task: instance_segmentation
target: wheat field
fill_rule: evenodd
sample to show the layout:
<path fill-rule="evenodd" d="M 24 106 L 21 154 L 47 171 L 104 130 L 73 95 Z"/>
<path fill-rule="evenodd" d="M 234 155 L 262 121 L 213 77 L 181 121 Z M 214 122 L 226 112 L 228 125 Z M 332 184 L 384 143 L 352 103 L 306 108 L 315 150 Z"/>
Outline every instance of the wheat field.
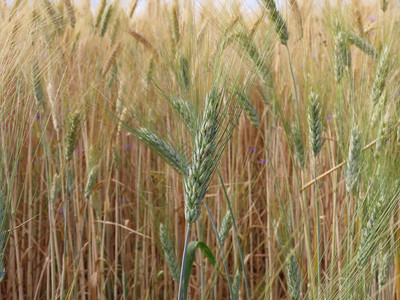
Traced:
<path fill-rule="evenodd" d="M 219 1 L 133 0 L 128 6 L 117 0 L 101 0 L 96 6 L 88 0 L 2 0 L 0 7 L 0 299 L 400 299 L 400 234 L 399 230 L 400 166 L 400 106 L 399 65 L 400 3 L 394 0 L 349 1 L 309 0 L 260 0 L 251 4 L 238 0 Z"/>

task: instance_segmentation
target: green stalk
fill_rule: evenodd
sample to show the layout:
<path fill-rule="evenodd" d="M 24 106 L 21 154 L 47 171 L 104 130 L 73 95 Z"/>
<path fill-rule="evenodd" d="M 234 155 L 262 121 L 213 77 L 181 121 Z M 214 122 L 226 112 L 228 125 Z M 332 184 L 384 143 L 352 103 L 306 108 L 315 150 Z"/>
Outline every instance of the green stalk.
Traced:
<path fill-rule="evenodd" d="M 319 244 L 320 238 L 320 233 L 319 226 L 320 228 L 319 219 L 319 205 L 317 191 L 317 182 L 316 180 L 314 185 L 315 201 L 315 213 L 316 221 L 315 219 L 316 224 L 317 240 L 316 246 L 317 250 L 317 278 L 318 282 L 316 283 L 318 284 L 317 291 L 317 298 L 319 298 L 321 281 L 320 268 L 320 259 L 321 261 L 320 252 L 320 248 Z M 316 178 L 316 156 L 314 159 L 314 181 Z"/>
<path fill-rule="evenodd" d="M 184 273 L 186 260 L 187 254 L 187 247 L 189 243 L 189 238 L 192 225 L 192 223 L 188 223 L 188 228 L 187 228 L 185 241 L 183 254 L 182 257 L 182 262 L 180 276 L 179 283 L 178 300 L 182 300 L 182 290 Z"/>

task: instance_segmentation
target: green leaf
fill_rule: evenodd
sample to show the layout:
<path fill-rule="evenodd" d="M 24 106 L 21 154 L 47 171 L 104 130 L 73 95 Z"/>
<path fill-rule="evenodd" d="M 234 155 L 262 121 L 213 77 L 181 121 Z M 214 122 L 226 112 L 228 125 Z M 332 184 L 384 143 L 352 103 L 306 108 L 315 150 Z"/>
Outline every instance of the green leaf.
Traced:
<path fill-rule="evenodd" d="M 186 262 L 184 267 L 184 271 L 182 289 L 182 293 L 183 299 L 187 299 L 188 288 L 190 279 L 191 272 L 193 265 L 197 248 L 199 248 L 207 259 L 209 260 L 211 264 L 215 266 L 216 262 L 216 260 L 209 247 L 203 242 L 195 241 L 193 241 L 188 244 L 186 258 Z"/>
<path fill-rule="evenodd" d="M 197 246 L 202 252 L 204 255 L 209 261 L 214 267 L 216 263 L 216 260 L 209 247 L 203 242 L 196 242 L 198 243 Z"/>

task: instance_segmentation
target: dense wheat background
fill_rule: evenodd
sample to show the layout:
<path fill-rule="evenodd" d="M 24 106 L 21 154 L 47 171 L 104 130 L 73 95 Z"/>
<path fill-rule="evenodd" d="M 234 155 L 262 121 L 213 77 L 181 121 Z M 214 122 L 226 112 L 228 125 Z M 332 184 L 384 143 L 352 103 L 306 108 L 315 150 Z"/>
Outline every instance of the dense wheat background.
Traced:
<path fill-rule="evenodd" d="M 0 299 L 172 299 L 178 296 L 177 268 L 172 274 L 167 262 L 181 263 L 186 231 L 184 192 L 180 167 L 141 135 L 137 128 L 147 128 L 191 162 L 192 141 L 208 94 L 215 85 L 226 110 L 218 124 L 234 129 L 231 139 L 220 139 L 221 158 L 213 160 L 211 180 L 197 220 L 191 229 L 190 241 L 204 241 L 218 261 L 215 267 L 200 250 L 196 254 L 189 285 L 189 299 L 229 299 L 231 281 L 235 292 L 231 299 L 247 299 L 246 285 L 253 299 L 400 299 L 400 259 L 398 235 L 398 204 L 400 188 L 400 109 L 399 62 L 400 6 L 395 0 L 363 1 L 286 0 L 275 11 L 271 0 L 264 0 L 250 6 L 234 0 L 219 4 L 209 1 L 145 1 L 138 10 L 135 0 L 124 10 L 118 1 L 101 1 L 94 9 L 88 1 L 17 0 L 0 4 L 0 192 L 2 234 L 0 240 L 2 269 Z M 210 214 L 224 237 L 223 247 L 229 275 L 224 267 Z M 227 198 L 233 210 L 238 233 L 224 216 L 229 215 Z M 171 250 L 168 255 L 159 235 L 169 239 Z"/>

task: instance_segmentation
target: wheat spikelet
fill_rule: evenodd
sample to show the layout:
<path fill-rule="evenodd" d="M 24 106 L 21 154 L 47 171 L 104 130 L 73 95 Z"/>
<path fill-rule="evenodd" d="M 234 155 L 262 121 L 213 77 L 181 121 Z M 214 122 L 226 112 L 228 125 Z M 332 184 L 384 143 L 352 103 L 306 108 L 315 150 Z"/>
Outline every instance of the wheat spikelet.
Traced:
<path fill-rule="evenodd" d="M 91 168 L 86 181 L 84 196 L 86 201 L 89 201 L 90 199 L 91 193 L 92 195 L 94 185 L 97 179 L 98 172 L 99 168 L 99 165 L 97 164 L 92 167 Z"/>
<path fill-rule="evenodd" d="M 355 195 L 358 190 L 360 170 L 360 161 L 362 145 L 361 144 L 361 134 L 358 128 L 352 128 L 351 135 L 349 151 L 347 162 L 346 179 L 345 177 L 346 184 L 346 188 L 347 192 L 351 195 Z"/>
<path fill-rule="evenodd" d="M 43 0 L 43 5 L 45 6 L 46 10 L 52 21 L 57 31 L 60 31 L 62 26 L 62 14 L 58 14 L 54 8 L 52 3 L 48 0 Z"/>
<path fill-rule="evenodd" d="M 120 18 L 115 18 L 115 19 L 111 28 L 110 39 L 110 46 L 113 46 L 115 44 L 118 37 L 120 27 L 121 23 Z"/>
<path fill-rule="evenodd" d="M 180 57 L 179 64 L 181 75 L 181 84 L 185 89 L 189 89 L 191 84 L 191 78 L 189 68 L 190 68 L 189 63 L 185 56 L 183 55 Z"/>
<path fill-rule="evenodd" d="M 352 32 L 346 32 L 347 38 L 349 42 L 361 50 L 368 55 L 375 59 L 379 56 L 378 55 L 376 49 L 368 42 L 361 37 Z"/>
<path fill-rule="evenodd" d="M 164 256 L 166 260 L 173 279 L 174 279 L 175 282 L 179 282 L 180 273 L 180 269 L 176 256 L 172 241 L 171 240 L 166 227 L 164 224 L 160 223 L 159 230 L 161 244 L 164 252 Z"/>
<path fill-rule="evenodd" d="M 223 244 L 227 237 L 232 226 L 232 216 L 229 210 L 228 210 L 224 217 L 218 234 L 221 242 L 221 244 Z"/>
<path fill-rule="evenodd" d="M 380 56 L 376 76 L 373 85 L 370 98 L 373 104 L 376 104 L 379 99 L 381 96 L 385 87 L 386 81 L 388 75 L 389 69 L 389 50 L 386 46 Z"/>
<path fill-rule="evenodd" d="M 248 98 L 247 95 L 243 94 L 241 91 L 237 90 L 238 99 L 238 103 L 241 105 L 247 116 L 250 121 L 255 127 L 260 128 L 259 117 L 257 111 Z"/>
<path fill-rule="evenodd" d="M 384 110 L 386 106 L 387 100 L 387 91 L 384 91 L 380 97 L 376 104 L 374 104 L 371 118 L 372 124 L 372 126 L 375 126 L 378 121 L 380 120 L 382 113 Z"/>
<path fill-rule="evenodd" d="M 129 12 L 129 18 L 133 18 L 132 17 L 137 7 L 139 0 L 132 0 L 131 8 Z"/>
<path fill-rule="evenodd" d="M 390 266 L 391 262 L 390 247 L 387 246 L 391 245 L 385 246 L 381 241 L 380 248 L 378 258 L 378 279 L 379 289 L 382 290 L 386 284 L 388 279 Z"/>
<path fill-rule="evenodd" d="M 287 42 L 289 38 L 289 33 L 286 26 L 285 22 L 278 11 L 274 0 L 263 0 L 265 6 L 267 10 L 269 17 L 274 25 L 281 42 L 283 45 L 287 45 Z"/>
<path fill-rule="evenodd" d="M 137 41 L 145 46 L 145 48 L 146 48 L 155 52 L 155 50 L 151 43 L 145 38 L 140 34 L 132 30 L 130 30 L 129 33 L 132 37 L 134 37 Z"/>
<path fill-rule="evenodd" d="M 248 35 L 244 33 L 238 33 L 233 36 L 232 39 L 236 40 L 242 47 L 246 52 L 247 55 L 255 67 L 260 77 L 262 82 L 267 86 L 269 92 L 273 94 L 273 82 L 271 70 L 265 61 L 261 58 L 252 38 Z"/>
<path fill-rule="evenodd" d="M 77 144 L 81 126 L 81 115 L 78 111 L 74 111 L 68 119 L 67 122 L 66 143 L 65 156 L 66 154 L 66 160 L 69 161 L 72 159 L 73 152 Z"/>
<path fill-rule="evenodd" d="M 361 241 L 359 246 L 356 260 L 358 265 L 362 268 L 366 266 L 369 259 L 373 251 L 376 247 L 377 242 L 374 237 L 374 233 L 376 225 L 380 218 L 384 201 L 383 195 L 381 195 L 373 203 L 372 209 L 368 215 L 368 220 L 364 228 L 362 228 L 361 233 L 362 234 Z"/>
<path fill-rule="evenodd" d="M 170 103 L 172 107 L 180 116 L 183 121 L 188 127 L 193 133 L 197 127 L 198 122 L 198 118 L 194 112 L 194 108 L 188 102 L 176 97 L 171 97 L 170 102 Z"/>
<path fill-rule="evenodd" d="M 101 0 L 101 3 L 100 3 L 98 11 L 96 16 L 95 25 L 96 29 L 99 26 L 102 19 L 103 13 L 106 6 L 107 2 L 106 0 Z"/>
<path fill-rule="evenodd" d="M 59 104 L 58 97 L 56 97 L 53 86 L 50 81 L 47 87 L 47 91 L 48 97 L 51 107 L 51 114 L 53 126 L 56 132 L 57 140 L 59 140 L 60 136 L 61 128 L 59 119 L 58 114 L 58 108 Z"/>
<path fill-rule="evenodd" d="M 294 150 L 295 154 L 297 158 L 299 164 L 302 169 L 304 169 L 305 165 L 304 146 L 303 140 L 302 133 L 299 127 L 295 126 L 292 126 L 292 131 Z"/>
<path fill-rule="evenodd" d="M 53 177 L 53 178 L 49 195 L 50 202 L 53 203 L 56 201 L 60 190 L 60 178 L 59 174 L 55 174 Z"/>
<path fill-rule="evenodd" d="M 153 79 L 154 67 L 154 59 L 153 55 L 150 59 L 147 69 L 145 80 L 144 84 L 147 89 Z"/>
<path fill-rule="evenodd" d="M 173 43 L 173 47 L 176 51 L 176 49 L 180 41 L 179 19 L 179 13 L 177 4 L 174 4 L 171 11 L 170 18 L 170 23 L 172 38 Z"/>
<path fill-rule="evenodd" d="M 111 4 L 110 4 L 107 9 L 105 15 L 103 19 L 102 26 L 100 32 L 100 37 L 104 37 L 105 34 L 107 30 L 109 22 L 111 18 L 114 6 Z"/>
<path fill-rule="evenodd" d="M 201 204 L 207 191 L 208 185 L 211 178 L 213 168 L 215 163 L 213 157 L 216 149 L 215 140 L 218 129 L 218 114 L 219 96 L 214 87 L 211 92 L 207 95 L 206 100 L 202 123 L 198 131 L 195 136 L 192 162 L 191 166 L 189 168 L 188 175 L 184 177 L 185 205 L 185 219 L 189 224 L 196 222 L 200 215 Z"/>
<path fill-rule="evenodd" d="M 320 107 L 319 103 L 318 96 L 312 92 L 311 92 L 309 96 L 308 118 L 310 137 L 311 146 L 312 152 L 315 158 L 321 150 L 322 146 L 322 135 L 321 114 Z"/>
<path fill-rule="evenodd" d="M 232 291 L 233 295 L 231 296 L 232 300 L 238 300 L 239 298 L 240 289 L 242 280 L 241 274 L 239 270 L 236 270 L 233 281 L 232 286 Z"/>
<path fill-rule="evenodd" d="M 121 167 L 121 157 L 120 152 L 118 148 L 119 147 L 113 146 L 112 151 L 112 161 L 114 165 L 117 170 Z"/>
<path fill-rule="evenodd" d="M 296 24 L 296 27 L 298 35 L 298 39 L 301 40 L 303 37 L 303 25 L 302 20 L 301 13 L 300 9 L 296 0 L 289 0 L 290 6 L 292 10 Z"/>
<path fill-rule="evenodd" d="M 20 20 L 17 20 L 14 25 L 12 30 L 10 38 L 11 42 L 10 43 L 10 50 L 13 50 L 17 42 L 17 37 L 19 32 L 21 28 L 21 24 Z"/>
<path fill-rule="evenodd" d="M 107 82 L 106 89 L 107 90 L 109 91 L 113 85 L 117 76 L 118 72 L 118 63 L 117 63 L 114 58 L 114 62 L 112 64 L 111 73 L 110 71 L 110 76 Z"/>
<path fill-rule="evenodd" d="M 269 96 L 267 92 L 261 84 L 257 84 L 257 88 L 262 100 L 263 101 L 265 105 L 269 105 L 271 102 L 270 96 Z"/>
<path fill-rule="evenodd" d="M 388 1 L 386 0 L 380 0 L 380 7 L 383 12 L 385 12 L 387 9 L 388 5 Z"/>
<path fill-rule="evenodd" d="M 393 126 L 394 121 L 393 120 L 390 113 L 390 110 L 388 109 L 383 119 L 381 120 L 380 125 L 378 130 L 377 139 L 375 147 L 375 156 L 378 157 L 381 153 L 382 148 L 387 142 L 389 138 L 389 133 L 390 133 Z"/>
<path fill-rule="evenodd" d="M 162 139 L 154 133 L 147 128 L 142 127 L 136 130 L 135 134 L 137 138 L 148 146 L 155 152 L 161 156 L 166 162 L 178 172 L 185 176 L 188 172 L 188 164 L 186 158 L 179 154 L 175 149 Z"/>
<path fill-rule="evenodd" d="M 120 136 L 122 127 L 124 122 L 129 118 L 129 114 L 128 109 L 124 106 L 121 111 L 120 114 L 117 115 L 119 120 L 117 130 L 117 136 Z"/>
<path fill-rule="evenodd" d="M 354 15 L 355 15 L 359 32 L 361 36 L 364 35 L 364 25 L 362 20 L 362 16 L 360 12 L 359 3 L 358 5 L 358 0 L 353 0 Z"/>
<path fill-rule="evenodd" d="M 40 76 L 40 71 L 38 63 L 36 59 L 34 59 L 32 65 L 32 81 L 34 89 L 34 95 L 36 102 L 36 106 L 38 109 L 45 106 L 45 98 L 43 90 L 42 80 Z"/>
<path fill-rule="evenodd" d="M 297 259 L 294 253 L 291 253 L 287 256 L 286 261 L 287 283 L 288 288 L 288 292 L 290 299 L 295 300 L 299 299 L 300 298 L 301 290 L 301 279 L 300 270 Z"/>
<path fill-rule="evenodd" d="M 351 65 L 351 55 L 350 50 L 347 44 L 347 40 L 344 32 L 340 31 L 337 35 L 335 39 L 334 53 L 335 71 L 335 78 L 337 82 L 341 82 L 340 81 L 343 75 L 343 69 L 345 66 L 350 67 Z"/>
<path fill-rule="evenodd" d="M 108 71 L 110 68 L 110 67 L 115 61 L 121 50 L 121 44 L 119 41 L 114 47 L 109 57 L 104 65 L 102 73 L 102 76 L 106 76 L 105 75 Z"/>
<path fill-rule="evenodd" d="M 251 28 L 249 34 L 250 37 L 254 37 L 256 31 L 263 20 L 265 16 L 265 14 L 266 13 L 262 12 L 261 16 L 258 18 Z"/>
<path fill-rule="evenodd" d="M 75 16 L 74 7 L 72 5 L 70 0 L 64 0 L 64 2 L 67 7 L 67 9 L 71 25 L 71 27 L 75 28 L 76 20 Z"/>

